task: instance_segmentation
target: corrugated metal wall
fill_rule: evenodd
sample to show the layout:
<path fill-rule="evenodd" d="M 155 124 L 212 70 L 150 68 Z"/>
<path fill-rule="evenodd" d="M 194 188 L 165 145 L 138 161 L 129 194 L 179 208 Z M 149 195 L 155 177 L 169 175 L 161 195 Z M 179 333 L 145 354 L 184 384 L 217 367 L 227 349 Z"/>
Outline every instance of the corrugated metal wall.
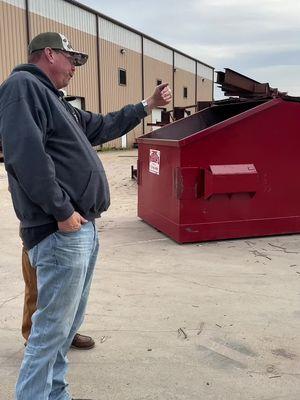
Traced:
<path fill-rule="evenodd" d="M 61 0 L 29 0 L 29 10 L 33 13 L 39 15 L 67 26 L 72 27 L 77 30 L 83 32 L 87 33 L 94 36 L 96 35 L 96 22 L 94 14 L 80 8 L 65 1 Z"/>
<path fill-rule="evenodd" d="M 195 61 L 175 51 L 175 87 L 172 89 L 173 77 L 173 50 L 148 38 L 143 38 L 143 34 L 133 31 L 108 20 L 104 17 L 63 0 L 28 0 L 29 10 L 29 29 L 30 39 L 39 33 L 47 31 L 57 31 L 63 33 L 71 40 L 73 47 L 89 54 L 89 61 L 85 66 L 76 69 L 76 74 L 67 89 L 68 94 L 85 98 L 86 109 L 99 113 L 100 107 L 99 101 L 101 96 L 101 107 L 104 114 L 111 111 L 116 110 L 129 103 L 139 102 L 143 97 L 142 89 L 144 77 L 144 97 L 151 95 L 158 79 L 169 83 L 175 98 L 175 106 L 187 106 L 195 103 Z M 0 0 L 0 83 L 8 76 L 14 66 L 27 60 L 27 30 L 25 0 Z M 212 68 L 197 62 L 197 99 L 202 100 L 211 100 L 213 87 Z M 134 131 L 127 135 L 126 140 L 119 139 L 109 143 L 105 147 L 120 147 L 125 144 L 130 147 L 136 137 L 142 135 L 143 127 L 141 123 Z M 127 86 L 118 85 L 118 68 L 126 69 L 127 75 Z M 188 98 L 183 98 L 183 86 L 188 88 Z M 151 117 L 147 117 L 146 123 L 151 121 Z M 101 79 L 99 83 L 99 66 Z M 173 108 L 171 103 L 167 109 Z M 146 125 L 145 132 L 150 129 Z M 100 35 L 97 39 L 97 29 Z M 141 52 L 143 47 L 144 57 Z"/>
<path fill-rule="evenodd" d="M 196 104 L 195 93 L 195 84 L 196 62 L 184 56 L 175 52 L 174 63 L 175 72 L 174 83 L 174 96 L 175 106 L 188 106 Z M 187 99 L 183 95 L 185 86 L 187 89 Z M 188 109 L 193 113 L 196 110 L 192 109 Z"/>
<path fill-rule="evenodd" d="M 144 90 L 145 98 L 149 97 L 153 92 L 156 86 L 157 80 L 158 79 L 162 80 L 162 82 L 168 82 L 171 89 L 173 92 L 173 54 L 172 50 L 166 48 L 158 44 L 147 39 L 144 39 L 144 43 L 143 47 L 144 51 Z M 145 120 L 145 133 L 151 132 L 151 127 L 146 124 L 153 122 L 151 116 L 148 116 Z M 172 109 L 172 103 L 167 107 L 168 111 Z"/>
<path fill-rule="evenodd" d="M 213 81 L 213 69 L 208 67 L 207 66 L 202 64 L 198 62 L 197 65 L 197 75 L 206 79 Z"/>
<path fill-rule="evenodd" d="M 178 53 L 175 52 L 174 57 L 174 64 L 175 68 L 181 69 L 181 70 L 189 72 L 192 74 L 195 74 L 196 69 L 196 65 L 195 61 Z"/>
<path fill-rule="evenodd" d="M 3 0 L 3 2 L 14 6 L 25 10 L 25 0 Z M 2 3 L 2 0 L 1 1 Z"/>
<path fill-rule="evenodd" d="M 99 17 L 99 37 L 102 39 L 120 46 L 134 51 L 141 54 L 141 36 L 131 31 L 113 23 L 103 18 Z"/>
<path fill-rule="evenodd" d="M 172 66 L 173 64 L 173 51 L 161 45 L 146 38 L 144 39 L 143 40 L 143 45 L 144 55 L 152 58 L 159 61 Z"/>
<path fill-rule="evenodd" d="M 134 33 L 107 21 L 99 17 L 99 33 L 101 84 L 101 95 L 102 111 L 104 114 L 108 112 L 117 110 L 127 104 L 136 103 L 142 100 L 142 66 L 141 43 L 141 37 Z M 141 124 L 127 135 L 127 146 L 132 145 L 136 137 L 142 135 L 142 124 Z M 119 68 L 126 70 L 127 80 L 126 86 L 120 85 L 118 79 Z M 109 143 L 109 146 L 116 147 L 121 147 L 122 143 L 120 138 Z"/>
<path fill-rule="evenodd" d="M 18 64 L 26 62 L 27 58 L 26 13 L 25 15 L 25 0 L 18 0 L 2 1 L 0 0 L 0 83 L 7 78 L 13 68 Z"/>
<path fill-rule="evenodd" d="M 99 112 L 99 95 L 98 86 L 97 53 L 96 26 L 96 19 L 95 15 L 79 8 L 71 5 L 62 0 L 29 0 L 30 24 L 31 29 L 30 34 L 31 38 L 42 32 L 49 31 L 56 31 L 62 33 L 70 39 L 73 47 L 89 54 L 89 60 L 84 66 L 76 69 L 76 73 L 70 84 L 66 90 L 68 94 L 86 98 L 86 108 L 94 112 Z M 66 22 L 63 24 L 56 21 L 58 20 Z M 51 19 L 57 17 L 57 20 Z"/>
<path fill-rule="evenodd" d="M 197 100 L 199 101 L 203 100 L 204 101 L 209 101 L 213 100 L 213 83 L 214 79 L 213 74 L 214 73 L 213 69 L 206 66 L 200 63 L 197 63 Z"/>

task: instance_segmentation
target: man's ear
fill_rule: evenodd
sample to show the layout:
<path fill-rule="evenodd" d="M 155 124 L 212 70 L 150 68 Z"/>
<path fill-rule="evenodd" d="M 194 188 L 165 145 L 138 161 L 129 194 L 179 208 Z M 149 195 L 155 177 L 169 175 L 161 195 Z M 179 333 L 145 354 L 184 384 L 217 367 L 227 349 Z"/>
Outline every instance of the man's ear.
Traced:
<path fill-rule="evenodd" d="M 54 59 L 53 55 L 54 53 L 53 49 L 52 49 L 48 47 L 46 47 L 43 51 L 46 58 L 50 64 L 53 64 L 54 63 Z"/>

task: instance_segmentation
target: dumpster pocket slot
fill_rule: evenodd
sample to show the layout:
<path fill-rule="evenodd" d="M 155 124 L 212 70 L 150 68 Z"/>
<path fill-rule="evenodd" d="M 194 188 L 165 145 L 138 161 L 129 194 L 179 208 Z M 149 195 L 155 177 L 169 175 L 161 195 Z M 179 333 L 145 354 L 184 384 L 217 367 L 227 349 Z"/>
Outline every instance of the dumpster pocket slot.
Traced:
<path fill-rule="evenodd" d="M 140 185 L 142 184 L 142 163 L 140 159 L 138 159 L 137 162 L 137 184 Z"/>
<path fill-rule="evenodd" d="M 203 182 L 201 171 L 199 167 L 183 167 L 181 168 L 175 168 L 173 176 L 173 193 L 176 198 L 182 200 L 192 200 L 200 197 L 201 187 L 201 182 Z"/>
<path fill-rule="evenodd" d="M 256 192 L 258 187 L 258 174 L 254 164 L 234 164 L 232 165 L 210 165 L 209 168 L 204 170 L 204 198 L 207 199 L 214 195 L 222 194 L 226 194 L 230 195 L 236 193 L 248 193 L 253 196 Z"/>

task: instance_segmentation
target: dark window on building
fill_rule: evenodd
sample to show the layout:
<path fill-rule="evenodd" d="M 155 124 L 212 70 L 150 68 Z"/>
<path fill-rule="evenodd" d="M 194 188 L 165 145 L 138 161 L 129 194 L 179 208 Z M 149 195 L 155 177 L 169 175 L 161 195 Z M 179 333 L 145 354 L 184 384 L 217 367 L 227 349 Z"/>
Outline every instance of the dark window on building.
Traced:
<path fill-rule="evenodd" d="M 161 79 L 157 79 L 156 83 L 157 81 L 156 85 L 157 83 L 157 86 L 161 84 L 162 84 L 162 80 Z"/>
<path fill-rule="evenodd" d="M 126 85 L 127 83 L 126 74 L 126 70 L 122 69 L 119 69 L 119 85 Z"/>
<path fill-rule="evenodd" d="M 186 98 L 188 97 L 188 89 L 189 88 L 185 87 L 183 89 L 183 97 Z"/>

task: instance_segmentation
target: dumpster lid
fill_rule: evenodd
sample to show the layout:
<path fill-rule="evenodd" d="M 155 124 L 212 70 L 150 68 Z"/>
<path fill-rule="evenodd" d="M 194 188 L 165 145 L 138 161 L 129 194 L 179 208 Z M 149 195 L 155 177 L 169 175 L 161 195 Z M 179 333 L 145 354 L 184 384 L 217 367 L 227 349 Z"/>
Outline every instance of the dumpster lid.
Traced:
<path fill-rule="evenodd" d="M 197 135 L 208 133 L 208 128 L 214 128 L 220 123 L 230 124 L 248 116 L 250 112 L 259 112 L 267 108 L 272 107 L 283 101 L 300 102 L 300 97 L 287 96 L 287 92 L 281 92 L 276 88 L 271 88 L 268 83 L 261 83 L 228 68 L 225 68 L 225 72 L 217 71 L 217 83 L 221 84 L 221 88 L 226 96 L 236 96 L 225 99 L 209 102 L 207 108 L 202 107 L 200 111 L 186 118 L 183 118 L 138 138 L 136 142 L 149 142 L 153 143 L 156 141 L 161 144 L 175 147 L 183 146 L 193 141 Z"/>
<path fill-rule="evenodd" d="M 137 139 L 138 143 L 150 141 L 153 143 L 157 140 L 161 145 L 176 146 L 182 146 L 194 140 L 196 136 L 206 134 L 208 128 L 217 127 L 219 123 L 226 123 L 230 124 L 234 121 L 231 119 L 235 117 L 235 121 L 240 118 L 245 118 L 247 114 L 246 113 L 252 110 L 261 110 L 261 107 L 271 107 L 275 105 L 275 103 L 282 101 L 281 99 L 248 99 L 247 101 L 231 102 L 225 102 L 221 104 L 212 106 L 190 116 L 174 122 L 159 129 L 149 133 Z"/>
<path fill-rule="evenodd" d="M 297 97 L 285 95 L 285 96 L 282 97 L 283 100 L 287 101 L 296 102 L 300 102 L 300 97 Z"/>

